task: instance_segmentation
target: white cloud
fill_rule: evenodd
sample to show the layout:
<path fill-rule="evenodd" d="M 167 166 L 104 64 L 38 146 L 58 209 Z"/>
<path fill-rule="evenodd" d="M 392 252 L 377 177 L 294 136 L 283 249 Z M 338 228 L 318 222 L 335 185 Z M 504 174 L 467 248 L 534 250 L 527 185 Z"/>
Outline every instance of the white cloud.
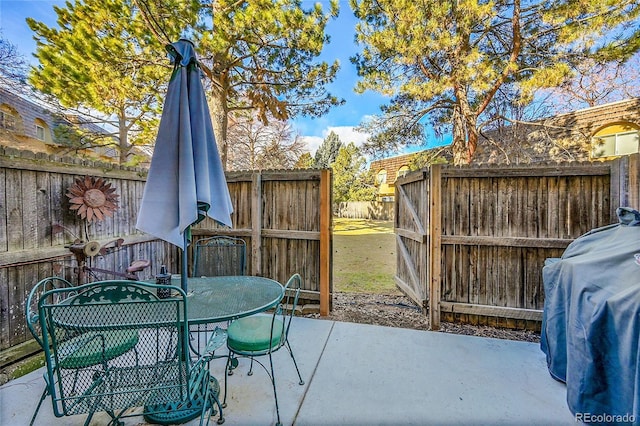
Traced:
<path fill-rule="evenodd" d="M 322 131 L 322 137 L 314 136 L 301 136 L 307 145 L 308 151 L 313 155 L 324 140 L 332 131 L 339 136 L 340 139 L 345 145 L 352 142 L 357 146 L 361 146 L 369 136 L 367 133 L 363 133 L 356 131 L 354 126 L 330 126 Z"/>
<path fill-rule="evenodd" d="M 353 142 L 356 146 L 360 146 L 366 141 L 369 136 L 369 134 L 356 131 L 354 126 L 339 126 L 337 127 L 329 127 L 325 132 L 325 137 L 332 131 L 338 135 L 343 144 L 347 144 Z"/>
<path fill-rule="evenodd" d="M 302 140 L 306 143 L 307 147 L 307 151 L 314 155 L 317 150 L 322 143 L 324 139 L 323 137 L 313 136 L 302 136 Z"/>

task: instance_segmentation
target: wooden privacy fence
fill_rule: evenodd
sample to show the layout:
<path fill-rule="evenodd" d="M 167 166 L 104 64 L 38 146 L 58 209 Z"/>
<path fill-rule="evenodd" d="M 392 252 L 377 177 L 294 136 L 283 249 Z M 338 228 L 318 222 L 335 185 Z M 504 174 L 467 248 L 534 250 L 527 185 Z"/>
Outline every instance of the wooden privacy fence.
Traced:
<path fill-rule="evenodd" d="M 120 238 L 125 241 L 121 246 L 89 259 L 90 267 L 122 272 L 135 259 L 149 259 L 152 266 L 138 275 L 139 279 L 149 279 L 158 273 L 161 265 L 166 264 L 171 272 L 180 272 L 180 252 L 176 247 L 136 230 L 135 225 L 146 178 L 147 171 L 72 158 L 61 158 L 0 147 L 0 351 L 21 345 L 31 346 L 31 336 L 26 326 L 24 315 L 25 301 L 34 284 L 46 276 L 59 275 L 77 283 L 77 263 L 68 246 L 76 239 L 98 241 L 102 246 Z M 195 238 L 214 234 L 231 234 L 245 238 L 249 248 L 249 273 L 275 279 L 284 283 L 294 271 L 300 273 L 304 281 L 304 295 L 308 300 L 321 302 L 321 314 L 328 315 L 331 287 L 331 173 L 327 170 L 293 170 L 284 171 L 228 173 L 229 187 L 234 208 L 233 229 L 220 229 L 210 220 L 197 224 L 193 232 Z M 69 199 L 65 195 L 75 179 L 86 175 L 105 178 L 120 196 L 118 209 L 112 217 L 85 227 L 85 222 L 69 209 Z M 16 355 L 0 352 L 0 368 Z M 114 276 L 99 274 L 99 279 L 110 279 Z"/>
<path fill-rule="evenodd" d="M 334 216 L 342 218 L 368 219 L 375 220 L 394 220 L 394 202 L 366 201 L 337 202 L 334 208 Z"/>
<path fill-rule="evenodd" d="M 247 274 L 269 277 L 283 283 L 294 273 L 300 273 L 304 280 L 301 298 L 319 302 L 321 315 L 328 315 L 330 302 L 332 241 L 331 230 L 331 171 L 311 169 L 305 170 L 227 172 L 226 177 L 234 208 L 232 218 L 234 228 L 223 228 L 208 218 L 192 228 L 192 233 L 195 240 L 213 235 L 225 235 L 243 238 L 247 243 Z"/>
<path fill-rule="evenodd" d="M 640 207 L 640 179 L 639 154 L 614 161 L 582 164 L 536 165 L 512 167 L 463 168 L 435 165 L 427 170 L 411 174 L 396 181 L 396 204 L 395 227 L 398 251 L 396 282 L 401 289 L 429 313 L 432 328 L 438 329 L 441 318 L 515 327 L 537 325 L 541 322 L 544 297 L 541 271 L 546 258 L 559 257 L 572 240 L 592 229 L 617 222 L 615 211 L 620 206 Z"/>

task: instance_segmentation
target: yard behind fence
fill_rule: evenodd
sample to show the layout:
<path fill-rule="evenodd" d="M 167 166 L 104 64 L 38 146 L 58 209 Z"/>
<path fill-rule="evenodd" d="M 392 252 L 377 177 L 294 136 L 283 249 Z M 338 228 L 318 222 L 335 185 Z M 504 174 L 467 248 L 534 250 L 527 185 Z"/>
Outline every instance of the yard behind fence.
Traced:
<path fill-rule="evenodd" d="M 380 220 L 394 220 L 394 202 L 368 201 L 351 201 L 349 202 L 344 202 L 336 203 L 334 213 L 336 217 L 345 218 L 361 219 Z"/>

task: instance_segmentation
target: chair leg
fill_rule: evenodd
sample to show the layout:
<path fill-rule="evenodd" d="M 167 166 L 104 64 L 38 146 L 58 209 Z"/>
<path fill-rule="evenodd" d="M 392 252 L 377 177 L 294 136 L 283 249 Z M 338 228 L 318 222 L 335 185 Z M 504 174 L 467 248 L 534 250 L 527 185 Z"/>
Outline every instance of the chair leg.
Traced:
<path fill-rule="evenodd" d="M 230 351 L 229 356 L 231 362 L 228 369 L 228 373 L 229 375 L 233 375 L 233 371 L 237 366 L 238 364 L 237 357 L 235 357 L 233 353 L 232 354 Z"/>
<path fill-rule="evenodd" d="M 29 425 L 33 426 L 37 415 L 42 404 L 48 394 L 48 387 L 45 387 L 45 388 L 42 394 L 35 411 L 34 412 Z"/>
<path fill-rule="evenodd" d="M 275 401 L 277 417 L 277 421 L 276 426 L 282 426 L 282 424 L 280 418 L 279 407 L 277 395 L 276 385 L 273 364 L 272 358 L 272 354 L 273 353 L 269 352 L 269 357 L 271 373 L 271 378 Z"/>
<path fill-rule="evenodd" d="M 93 411 L 89 413 L 85 421 L 84 426 L 89 426 L 95 412 L 93 412 Z M 116 419 L 112 419 L 109 423 L 109 426 L 121 426 L 121 423 L 115 423 Z"/>
<path fill-rule="evenodd" d="M 119 416 L 117 416 L 112 412 L 108 412 L 112 419 L 108 424 L 108 426 L 124 426 L 124 421 L 120 420 Z M 88 426 L 90 424 L 93 413 L 88 417 L 87 422 L 87 423 L 84 424 Z M 125 410 L 124 410 L 119 414 L 121 415 L 123 414 Z"/>
<path fill-rule="evenodd" d="M 223 406 L 220 402 L 218 397 L 213 392 L 209 392 L 209 396 L 204 399 L 209 401 L 206 401 L 203 407 L 200 419 L 200 426 L 202 426 L 204 419 L 207 419 L 206 425 L 210 424 L 209 423 L 210 417 L 219 414 L 219 418 L 216 422 L 220 425 L 224 423 L 225 419 L 223 415 Z M 215 406 L 219 407 L 217 413 L 215 408 Z M 207 405 L 210 405 L 209 409 L 207 409 Z M 210 413 L 207 416 L 207 410 Z"/>
<path fill-rule="evenodd" d="M 238 358 L 234 356 L 233 352 L 229 352 L 227 359 L 227 362 L 225 368 L 225 376 L 224 393 L 224 397 L 222 405 L 223 409 L 227 407 L 226 398 L 227 400 L 227 394 L 228 386 L 227 388 L 228 381 L 228 377 L 233 374 L 233 369 L 237 368 L 238 364 Z"/>
<path fill-rule="evenodd" d="M 224 396 L 222 404 L 222 407 L 225 408 L 227 407 L 226 398 L 227 400 L 228 388 L 228 382 L 229 372 L 231 361 L 231 354 L 230 352 L 226 362 L 225 371 L 225 375 L 224 392 Z"/>
<path fill-rule="evenodd" d="M 249 371 L 247 375 L 250 376 L 254 375 L 253 374 L 253 368 L 254 358 L 252 357 L 250 357 L 251 360 L 250 367 Z"/>
<path fill-rule="evenodd" d="M 293 361 L 295 367 L 298 375 L 299 377 L 299 385 L 304 385 L 305 382 L 303 380 L 300 372 L 291 347 L 288 341 L 286 341 L 285 344 Z"/>
<path fill-rule="evenodd" d="M 215 415 L 214 404 L 217 405 L 219 413 L 219 417 L 217 421 L 217 424 L 222 424 L 226 421 L 223 415 L 223 404 L 220 403 L 218 396 L 212 393 L 212 397 L 213 401 L 211 403 L 211 407 L 212 415 Z M 225 392 L 225 396 L 226 398 L 226 394 Z"/>

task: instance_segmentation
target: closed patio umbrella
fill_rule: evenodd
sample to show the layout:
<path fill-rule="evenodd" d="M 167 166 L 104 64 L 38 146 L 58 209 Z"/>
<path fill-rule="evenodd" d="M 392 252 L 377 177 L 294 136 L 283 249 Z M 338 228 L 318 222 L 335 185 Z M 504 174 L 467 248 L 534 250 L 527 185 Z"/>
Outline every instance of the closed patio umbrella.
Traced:
<path fill-rule="evenodd" d="M 189 41 L 182 39 L 167 46 L 174 68 L 169 84 L 150 168 L 135 228 L 178 246 L 183 250 L 181 278 L 182 289 L 187 290 L 187 259 L 186 250 L 190 237 L 190 226 L 202 220 L 207 216 L 227 226 L 232 226 L 231 217 L 233 209 L 224 173 L 217 148 L 201 78 L 201 72 L 193 44 Z"/>

